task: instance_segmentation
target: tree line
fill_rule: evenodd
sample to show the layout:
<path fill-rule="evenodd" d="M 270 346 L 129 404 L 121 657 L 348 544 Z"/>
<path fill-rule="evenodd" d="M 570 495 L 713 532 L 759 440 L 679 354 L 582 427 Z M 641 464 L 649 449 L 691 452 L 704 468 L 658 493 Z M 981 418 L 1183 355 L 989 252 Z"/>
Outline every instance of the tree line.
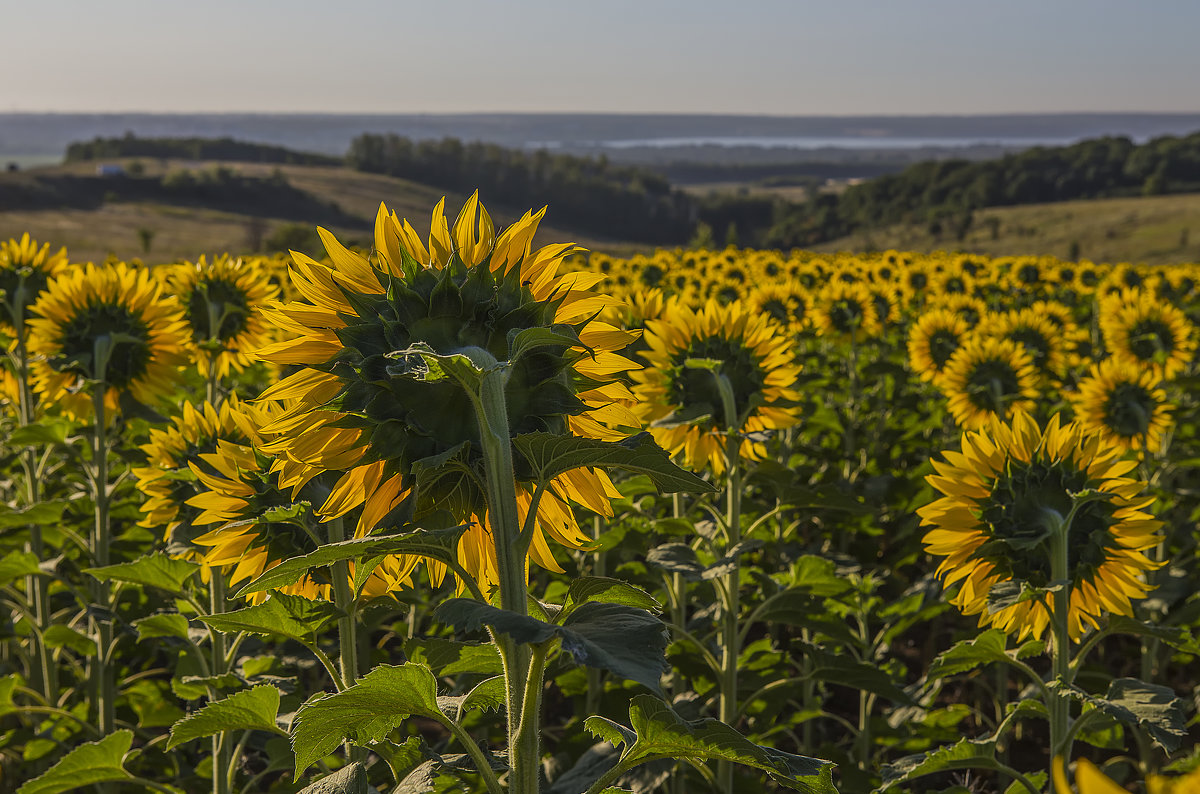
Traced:
<path fill-rule="evenodd" d="M 551 206 L 555 223 L 594 234 L 653 244 L 672 245 L 688 240 L 697 221 L 694 203 L 684 192 L 673 188 L 667 179 L 646 169 L 613 165 L 604 157 L 594 158 L 506 148 L 483 142 L 463 142 L 455 138 L 415 141 L 393 134 L 364 134 L 352 140 L 346 164 L 361 171 L 385 174 L 464 193 L 479 189 L 491 202 L 513 208 Z"/>
<path fill-rule="evenodd" d="M 215 160 L 234 162 L 309 165 L 341 165 L 341 158 L 313 153 L 299 152 L 278 146 L 240 141 L 228 137 L 218 138 L 144 138 L 127 133 L 122 137 L 97 137 L 91 141 L 71 143 L 66 149 L 65 162 L 92 161 L 109 158 L 140 157 L 162 159 Z"/>

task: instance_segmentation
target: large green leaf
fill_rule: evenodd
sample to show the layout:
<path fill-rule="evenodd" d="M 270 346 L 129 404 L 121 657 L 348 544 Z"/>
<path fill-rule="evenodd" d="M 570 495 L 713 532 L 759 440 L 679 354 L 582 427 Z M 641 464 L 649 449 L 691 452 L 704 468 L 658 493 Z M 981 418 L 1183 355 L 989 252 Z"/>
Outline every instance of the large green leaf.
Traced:
<path fill-rule="evenodd" d="M 8 445 L 13 448 L 28 446 L 53 445 L 65 443 L 72 425 L 63 420 L 48 420 L 40 423 L 32 423 L 15 428 L 8 436 Z"/>
<path fill-rule="evenodd" d="M 15 508 L 0 504 L 0 529 L 13 529 L 30 525 L 52 525 L 58 523 L 66 506 L 66 502 L 56 501 L 47 501 L 23 508 Z"/>
<path fill-rule="evenodd" d="M 1133 678 L 1119 678 L 1111 682 L 1108 692 L 1103 698 L 1093 696 L 1073 687 L 1065 691 L 1077 699 L 1090 704 L 1116 719 L 1145 729 L 1153 740 L 1169 752 L 1174 752 L 1187 735 L 1184 703 L 1169 687 L 1147 683 Z"/>
<path fill-rule="evenodd" d="M 358 762 L 354 762 L 310 785 L 301 790 L 298 794 L 367 794 L 371 790 L 368 783 L 368 778 L 364 766 Z"/>
<path fill-rule="evenodd" d="M 400 666 L 379 665 L 341 693 L 323 695 L 309 700 L 298 712 L 291 742 L 296 758 L 296 778 L 318 760 L 330 754 L 345 740 L 363 748 L 385 741 L 389 733 L 411 714 L 426 717 L 445 724 L 448 720 L 437 705 L 437 680 L 426 666 L 409 663 Z"/>
<path fill-rule="evenodd" d="M 465 631 L 477 631 L 487 627 L 510 636 L 518 642 L 536 644 L 558 637 L 562 646 L 579 664 L 604 669 L 622 677 L 636 681 L 655 691 L 660 691 L 660 677 L 669 669 L 665 659 L 667 640 L 664 623 L 644 610 L 617 604 L 591 601 L 574 609 L 561 626 L 548 623 L 468 599 L 451 599 L 439 606 L 434 615 L 439 619 Z"/>
<path fill-rule="evenodd" d="M 692 581 L 699 581 L 705 570 L 705 566 L 701 563 L 695 551 L 688 544 L 676 542 L 659 545 L 650 549 L 646 556 L 646 562 L 669 572 L 681 574 L 685 579 Z"/>
<path fill-rule="evenodd" d="M 63 623 L 55 623 L 47 628 L 42 636 L 47 647 L 54 648 L 68 648 L 83 656 L 91 656 L 96 654 L 97 648 L 96 643 L 93 639 Z"/>
<path fill-rule="evenodd" d="M 168 751 L 188 741 L 228 731 L 259 730 L 286 735 L 276 724 L 280 700 L 280 691 L 271 685 L 262 685 L 235 694 L 222 700 L 211 702 L 198 711 L 184 718 L 172 726 L 167 746 Z"/>
<path fill-rule="evenodd" d="M 911 698 L 888 674 L 882 667 L 825 651 L 817 647 L 805 644 L 800 650 L 811 665 L 811 676 L 815 679 L 873 693 L 887 698 L 898 704 L 908 704 L 912 702 Z"/>
<path fill-rule="evenodd" d="M 475 761 L 469 756 L 464 754 L 444 754 L 425 761 L 415 767 L 397 785 L 389 794 L 425 794 L 437 790 L 437 776 L 443 774 L 457 776 L 460 772 L 476 773 Z M 487 757 L 492 770 L 499 772 L 506 771 L 508 767 L 503 761 L 488 753 Z"/>
<path fill-rule="evenodd" d="M 931 680 L 966 672 L 982 665 L 999 662 L 1006 663 L 1011 660 L 1006 651 L 1007 633 L 997 629 L 992 629 L 982 633 L 973 639 L 959 642 L 937 657 L 930 666 L 927 677 Z"/>
<path fill-rule="evenodd" d="M 474 687 L 467 694 L 454 696 L 439 696 L 437 702 L 440 709 L 447 715 L 454 715 L 472 709 L 479 709 L 487 711 L 498 711 L 504 706 L 506 698 L 506 689 L 503 676 L 499 675 L 484 680 Z"/>
<path fill-rule="evenodd" d="M 420 529 L 400 535 L 372 536 L 323 545 L 314 552 L 287 560 L 265 572 L 239 590 L 237 597 L 243 597 L 252 593 L 289 586 L 297 581 L 313 568 L 324 567 L 341 560 L 381 558 L 391 554 L 410 554 L 446 561 L 454 558 L 454 546 L 466 527 L 432 531 Z"/>
<path fill-rule="evenodd" d="M 791 789 L 817 794 L 836 794 L 831 777 L 833 764 L 814 758 L 792 754 L 755 744 L 728 725 L 711 718 L 692 721 L 684 720 L 663 701 L 647 695 L 639 695 L 632 699 L 629 713 L 634 741 L 629 745 L 630 731 L 600 717 L 589 717 L 584 725 L 593 735 L 616 744 L 627 744 L 620 763 L 626 768 L 660 758 L 708 760 L 722 760 L 752 767 L 767 773 L 772 780 Z"/>
<path fill-rule="evenodd" d="M 1177 627 L 1157 625 L 1121 615 L 1110 615 L 1107 629 L 1113 633 L 1152 637 L 1160 640 L 1174 648 L 1195 655 L 1200 655 L 1200 645 L 1187 629 Z"/>
<path fill-rule="evenodd" d="M 514 436 L 513 444 L 532 467 L 539 481 L 548 481 L 570 470 L 587 467 L 624 470 L 647 475 L 661 493 L 687 492 L 692 493 L 715 492 L 715 486 L 672 463 L 667 453 L 653 441 L 649 433 L 642 433 L 620 442 L 611 442 L 568 435 L 559 435 L 539 432 Z"/>
<path fill-rule="evenodd" d="M 0 559 L 0 587 L 4 586 L 17 579 L 41 573 L 37 557 L 29 552 L 13 551 Z"/>
<path fill-rule="evenodd" d="M 137 629 L 139 641 L 160 637 L 172 637 L 187 640 L 188 636 L 189 621 L 184 615 L 177 613 L 159 613 L 133 621 L 133 626 Z"/>
<path fill-rule="evenodd" d="M 904 757 L 892 763 L 884 765 L 881 771 L 882 781 L 880 792 L 898 784 L 931 774 L 947 771 L 969 769 L 997 769 L 999 765 L 995 758 L 995 744 L 991 741 L 979 741 L 963 739 L 956 743 L 940 747 L 928 752 Z"/>
<path fill-rule="evenodd" d="M 814 555 L 804 555 L 793 562 L 789 574 L 789 589 L 810 594 L 817 597 L 836 597 L 849 592 L 853 586 L 848 580 L 837 575 L 834 561 Z"/>
<path fill-rule="evenodd" d="M 311 643 L 315 635 L 327 625 L 342 616 L 341 610 L 327 601 L 311 601 L 301 597 L 274 592 L 264 603 L 220 614 L 197 617 L 203 622 L 222 632 L 231 633 L 242 631 L 258 634 L 294 639 L 304 643 Z"/>
<path fill-rule="evenodd" d="M 470 673 L 493 675 L 501 673 L 503 668 L 498 649 L 492 644 L 465 643 L 447 639 L 429 637 L 431 638 L 415 638 L 405 644 L 405 652 L 410 660 L 425 664 L 438 674 L 446 676 Z"/>
<path fill-rule="evenodd" d="M 17 790 L 17 794 L 58 794 L 62 792 L 76 791 L 92 784 L 113 781 L 129 780 L 134 777 L 124 769 L 122 761 L 132 746 L 133 730 L 120 730 L 98 741 L 83 744 L 73 749 L 42 775 L 25 783 Z"/>
<path fill-rule="evenodd" d="M 117 581 L 152 587 L 177 595 L 184 593 L 184 586 L 200 568 L 198 564 L 171 557 L 163 553 L 153 553 L 131 562 L 87 569 L 86 573 L 101 581 Z"/>
<path fill-rule="evenodd" d="M 581 577 L 572 580 L 569 586 L 566 600 L 559 616 L 560 622 L 578 606 L 588 602 L 599 602 L 617 604 L 642 609 L 656 613 L 661 611 L 661 604 L 655 599 L 643 590 L 619 579 L 604 577 Z"/>

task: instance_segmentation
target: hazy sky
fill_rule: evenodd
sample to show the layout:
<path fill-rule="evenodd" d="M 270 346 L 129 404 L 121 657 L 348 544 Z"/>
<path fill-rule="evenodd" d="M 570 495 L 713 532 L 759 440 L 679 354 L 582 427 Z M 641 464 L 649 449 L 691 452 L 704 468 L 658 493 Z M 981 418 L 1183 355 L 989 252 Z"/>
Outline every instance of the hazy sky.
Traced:
<path fill-rule="evenodd" d="M 1088 111 L 1200 111 L 1199 0 L 678 0 L 376 0 L 208 0 L 186 3 L 175 0 L 0 0 L 5 49 L 0 74 L 0 111 L 281 111 L 398 113 L 497 111 L 762 113 L 783 115 Z"/>

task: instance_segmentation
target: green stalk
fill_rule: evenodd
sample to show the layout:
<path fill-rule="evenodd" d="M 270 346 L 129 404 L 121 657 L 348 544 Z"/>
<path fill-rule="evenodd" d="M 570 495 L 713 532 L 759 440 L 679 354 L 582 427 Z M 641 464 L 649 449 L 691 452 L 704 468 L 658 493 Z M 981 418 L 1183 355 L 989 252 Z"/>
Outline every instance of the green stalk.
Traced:
<path fill-rule="evenodd" d="M 14 296 L 13 312 L 16 335 L 15 358 L 15 373 L 18 386 L 18 420 L 21 427 L 32 423 L 34 414 L 32 389 L 30 384 L 24 315 L 25 289 L 23 279 Z M 57 668 L 53 661 L 52 652 L 43 642 L 39 633 L 35 632 L 32 642 L 38 659 L 37 686 L 48 702 L 56 702 L 58 689 Z M 39 629 L 43 632 L 53 623 L 48 589 L 49 583 L 45 576 L 32 575 L 27 578 L 27 595 L 30 599 Z M 40 486 L 39 469 L 36 449 L 24 448 L 19 457 L 25 476 L 27 506 L 33 507 L 40 501 Z M 27 548 L 40 562 L 46 558 L 41 527 L 36 523 L 30 525 Z"/>
<path fill-rule="evenodd" d="M 225 732 L 219 732 L 212 737 L 212 794 L 230 794 L 232 789 L 229 771 L 232 767 L 232 754 Z M 210 628 L 211 652 L 211 674 L 219 676 L 228 671 L 229 662 L 226 657 L 225 635 L 222 631 Z M 212 571 L 210 579 L 210 615 L 223 614 L 226 610 L 226 593 L 223 568 L 218 567 Z M 216 693 L 211 692 L 210 700 Z"/>
<path fill-rule="evenodd" d="M 108 352 L 106 336 L 95 342 L 99 374 L 98 383 L 92 384 L 92 398 L 95 422 L 92 437 L 92 478 L 95 513 L 92 541 L 92 553 L 95 566 L 100 567 L 108 565 L 110 560 L 111 533 L 109 508 L 107 420 L 105 402 L 107 387 L 103 374 Z M 91 632 L 96 639 L 97 653 L 93 661 L 91 686 L 95 699 L 91 707 L 96 716 L 101 734 L 106 736 L 112 733 L 115 727 L 115 676 L 109 664 L 113 638 L 112 620 L 98 620 L 93 616 L 91 620 Z M 109 583 L 96 580 L 93 584 L 94 606 L 106 609 L 112 608 Z"/>
<path fill-rule="evenodd" d="M 594 715 L 598 713 L 603 692 L 603 680 L 602 671 L 593 667 L 587 667 L 587 691 L 585 703 L 585 714 Z M 607 571 L 607 562 L 604 550 L 598 549 L 594 554 L 593 575 L 600 577 L 606 576 Z M 602 521 L 600 515 L 594 515 L 592 525 L 592 534 L 593 540 L 598 540 L 603 528 Z"/>
<path fill-rule="evenodd" d="M 1053 593 L 1053 609 L 1052 622 L 1053 640 L 1051 644 L 1052 676 L 1063 685 L 1071 683 L 1070 656 L 1070 642 L 1068 620 L 1070 585 L 1065 585 Z M 1047 690 L 1050 731 L 1050 758 L 1062 757 L 1069 762 L 1071 749 L 1070 700 L 1066 695 Z M 1068 530 L 1075 511 L 1075 507 L 1064 521 L 1055 514 L 1051 519 L 1050 547 L 1051 557 L 1051 577 L 1054 582 L 1066 582 L 1069 574 Z"/>
<path fill-rule="evenodd" d="M 732 727 L 738 720 L 738 659 L 740 650 L 738 617 L 740 609 L 740 558 L 735 558 L 725 579 L 721 632 L 722 669 L 719 704 L 719 719 Z M 740 453 L 741 439 L 737 432 L 740 427 L 732 386 L 724 374 L 712 371 L 722 399 L 726 430 L 726 456 L 727 475 L 726 512 L 727 552 L 742 540 L 740 523 L 742 478 L 740 467 Z M 721 791 L 732 794 L 734 772 L 733 763 L 721 760 L 718 765 L 718 780 Z"/>
<path fill-rule="evenodd" d="M 526 548 L 521 535 L 505 390 L 508 374 L 486 351 L 472 348 L 470 356 L 483 371 L 481 384 L 477 393 L 469 384 L 464 384 L 475 407 L 483 450 L 488 496 L 488 514 L 496 550 L 501 608 L 523 616 L 527 615 Z M 532 651 L 529 647 L 515 642 L 508 635 L 496 633 L 495 640 L 501 654 L 505 674 L 510 773 L 509 790 L 515 794 L 536 794 L 539 788 L 540 750 L 540 670 L 534 671 Z M 529 697 L 529 686 L 536 686 L 538 697 Z M 530 672 L 539 672 L 539 681 L 529 681 Z"/>
<path fill-rule="evenodd" d="M 341 677 L 345 687 L 353 686 L 359 674 L 356 602 L 350 586 L 350 576 L 349 561 L 344 559 L 333 563 L 331 567 L 332 586 L 335 604 L 344 615 L 338 619 L 339 661 Z M 345 531 L 342 517 L 336 517 L 327 522 L 329 543 L 337 543 L 345 540 Z M 349 761 L 366 761 L 366 749 L 347 743 L 346 747 Z"/>

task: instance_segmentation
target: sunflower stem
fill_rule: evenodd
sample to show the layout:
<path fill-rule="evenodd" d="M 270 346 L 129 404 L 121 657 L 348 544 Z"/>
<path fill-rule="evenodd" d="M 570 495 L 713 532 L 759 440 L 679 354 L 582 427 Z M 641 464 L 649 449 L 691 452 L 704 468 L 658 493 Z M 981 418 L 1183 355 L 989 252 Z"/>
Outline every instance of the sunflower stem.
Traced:
<path fill-rule="evenodd" d="M 603 673 L 599 668 L 587 667 L 587 691 L 585 705 L 585 714 L 590 715 L 598 714 L 603 693 Z M 607 576 L 607 563 L 605 551 L 599 547 L 594 553 L 593 575 L 599 577 Z M 603 525 L 601 515 L 593 515 L 592 528 L 592 540 L 597 542 L 603 530 Z"/>
<path fill-rule="evenodd" d="M 496 551 L 501 608 L 522 616 L 528 615 L 527 595 L 526 552 L 521 542 L 521 525 L 516 498 L 515 476 L 505 390 L 509 370 L 483 350 L 473 348 L 471 358 L 482 371 L 478 391 L 471 384 L 463 383 L 476 410 L 486 474 L 488 497 L 488 516 Z M 540 700 L 542 665 L 534 665 L 530 646 L 517 643 L 507 634 L 496 633 L 495 640 L 501 653 L 506 683 L 506 705 L 510 771 L 509 790 L 515 794 L 536 794 L 539 788 L 540 750 Z M 529 674 L 537 674 L 539 681 L 530 681 Z"/>
<path fill-rule="evenodd" d="M 1053 678 L 1061 688 L 1071 684 L 1069 619 L 1070 585 L 1066 583 L 1069 576 L 1069 550 L 1068 538 L 1070 525 L 1079 504 L 1077 500 L 1066 519 L 1048 513 L 1050 529 L 1051 577 L 1054 582 L 1065 583 L 1053 592 L 1052 628 L 1053 640 L 1051 646 Z M 1050 734 L 1050 759 L 1060 756 L 1069 759 L 1072 739 L 1069 696 L 1060 688 L 1051 688 L 1047 691 Z"/>
<path fill-rule="evenodd" d="M 740 558 L 735 556 L 730 564 L 731 570 L 725 577 L 721 632 L 722 668 L 719 703 L 719 719 L 731 727 L 738 719 L 738 683 Z M 740 424 L 732 385 L 727 376 L 716 370 L 711 370 L 722 400 L 726 438 L 725 454 L 727 471 L 726 512 L 727 554 L 741 541 L 740 515 L 741 509 L 742 474 L 740 468 Z M 721 760 L 718 764 L 718 787 L 726 794 L 732 794 L 734 775 L 733 763 Z"/>
<path fill-rule="evenodd" d="M 356 600 L 350 586 L 349 560 L 343 559 L 333 563 L 331 567 L 332 586 L 335 605 L 344 614 L 338 620 L 339 660 L 341 676 L 344 684 L 347 688 L 354 685 L 359 673 L 357 631 Z M 329 543 L 338 543 L 345 540 L 345 528 L 341 516 L 331 519 L 327 522 Z M 347 742 L 347 756 L 350 762 L 367 760 L 365 750 Z"/>
<path fill-rule="evenodd" d="M 95 341 L 97 382 L 91 386 L 95 422 L 92 435 L 92 479 L 95 516 L 92 538 L 92 556 L 96 567 L 107 566 L 110 560 L 111 529 L 110 525 L 107 421 L 105 400 L 107 389 L 104 372 L 110 348 L 106 336 Z M 115 677 L 108 664 L 112 641 L 112 617 L 92 614 L 91 629 L 97 645 L 96 655 L 93 659 L 91 689 L 94 696 L 92 707 L 101 735 L 108 736 L 115 729 Z M 96 580 L 93 584 L 94 609 L 108 610 L 112 609 L 110 588 L 107 582 Z"/>
<path fill-rule="evenodd" d="M 213 763 L 212 770 L 212 794 L 231 794 L 232 784 L 228 774 L 232 766 L 232 752 L 225 732 L 219 732 L 211 738 Z M 210 628 L 211 650 L 211 664 L 210 673 L 215 676 L 220 676 L 227 672 L 230 665 L 226 655 L 226 640 L 224 632 Z M 218 567 L 213 569 L 209 584 L 210 606 L 209 615 L 223 614 L 226 610 L 226 592 L 222 569 Z M 210 701 L 215 699 L 215 689 L 210 689 Z"/>
<path fill-rule="evenodd" d="M 47 577 L 32 575 L 27 578 L 27 595 L 32 601 L 33 609 L 40 632 L 35 632 L 31 637 L 38 660 L 38 668 L 34 677 L 39 691 L 49 703 L 57 702 L 57 668 L 54 663 L 51 650 L 42 640 L 41 635 L 52 623 Z M 34 413 L 33 395 L 30 381 L 24 315 L 26 287 L 22 276 L 11 307 L 16 335 L 14 366 L 18 389 L 18 420 L 20 427 L 32 424 Z M 40 499 L 40 470 L 37 451 L 27 446 L 20 454 L 20 462 L 25 475 L 27 505 L 33 507 Z M 40 562 L 46 558 L 41 527 L 36 523 L 30 525 L 27 549 Z"/>

